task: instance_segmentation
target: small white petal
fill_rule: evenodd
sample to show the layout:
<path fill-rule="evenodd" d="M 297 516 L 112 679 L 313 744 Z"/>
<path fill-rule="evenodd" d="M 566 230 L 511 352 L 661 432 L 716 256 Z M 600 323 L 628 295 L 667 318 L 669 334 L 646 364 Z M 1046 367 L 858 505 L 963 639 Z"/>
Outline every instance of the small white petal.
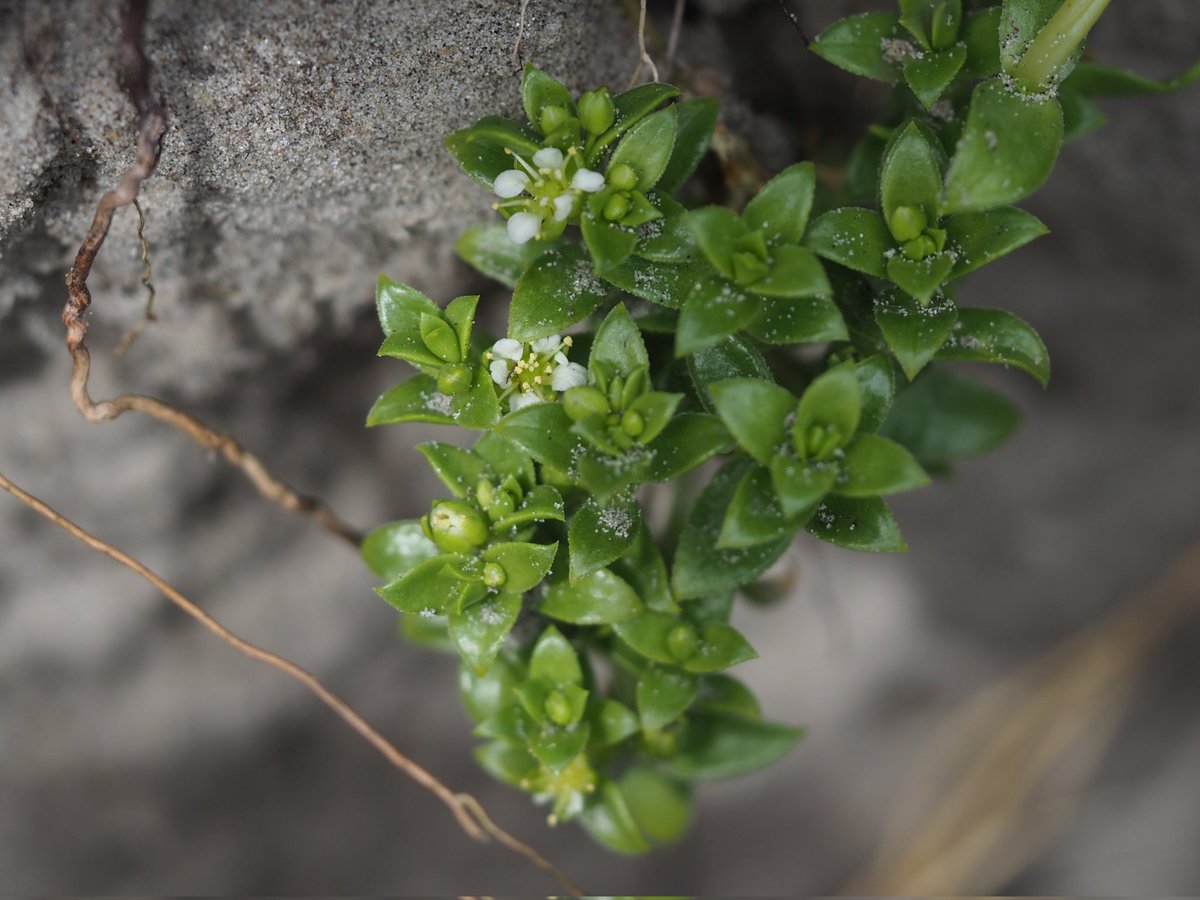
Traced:
<path fill-rule="evenodd" d="M 553 358 L 553 362 L 560 365 L 564 365 L 568 362 L 567 358 L 565 354 L 561 352 L 556 352 Z"/>
<path fill-rule="evenodd" d="M 489 365 L 489 370 L 492 380 L 498 385 L 503 388 L 507 388 L 510 383 L 510 375 L 508 363 L 502 359 L 495 359 Z"/>
<path fill-rule="evenodd" d="M 536 152 L 533 157 L 533 163 L 540 168 L 558 169 L 563 165 L 564 159 L 562 152 L 558 149 L 553 147 L 545 147 Z"/>
<path fill-rule="evenodd" d="M 501 172 L 494 180 L 493 189 L 496 195 L 506 199 L 515 197 L 524 192 L 529 182 L 529 177 L 525 172 L 513 169 Z"/>
<path fill-rule="evenodd" d="M 509 407 L 511 411 L 515 411 L 527 406 L 542 402 L 542 398 L 532 392 L 524 393 L 519 392 L 512 395 L 509 399 Z"/>
<path fill-rule="evenodd" d="M 494 343 L 491 349 L 494 356 L 499 357 L 503 360 L 519 361 L 523 353 L 523 346 L 521 342 L 510 338 L 503 338 Z"/>
<path fill-rule="evenodd" d="M 575 189 L 590 193 L 596 192 L 602 189 L 605 185 L 605 178 L 603 174 L 584 168 L 580 168 L 574 175 L 570 186 Z"/>
<path fill-rule="evenodd" d="M 562 222 L 569 218 L 574 209 L 575 199 L 573 195 L 568 193 L 558 195 L 554 200 L 554 208 L 555 206 L 554 219 L 557 222 Z"/>
<path fill-rule="evenodd" d="M 539 355 L 543 355 L 556 352 L 562 344 L 561 336 L 557 335 L 552 335 L 535 340 L 531 343 L 531 347 L 534 352 Z"/>
<path fill-rule="evenodd" d="M 564 365 L 559 365 L 554 371 L 552 377 L 552 388 L 557 391 L 565 391 L 571 388 L 587 384 L 588 378 L 587 370 L 583 366 L 576 363 L 569 362 Z"/>
<path fill-rule="evenodd" d="M 511 216 L 507 223 L 507 234 L 512 243 L 523 244 L 536 237 L 541 229 L 541 220 L 537 215 L 527 212 L 518 212 Z"/>

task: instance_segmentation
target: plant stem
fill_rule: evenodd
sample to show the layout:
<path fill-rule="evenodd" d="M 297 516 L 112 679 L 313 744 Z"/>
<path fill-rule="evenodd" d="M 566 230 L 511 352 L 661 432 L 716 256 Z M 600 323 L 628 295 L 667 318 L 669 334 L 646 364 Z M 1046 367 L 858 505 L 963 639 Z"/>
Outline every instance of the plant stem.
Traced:
<path fill-rule="evenodd" d="M 1041 91 L 1050 86 L 1055 74 L 1082 43 L 1090 30 L 1108 5 L 1111 0 L 1065 0 L 1037 35 L 1010 74 L 1029 90 Z"/>

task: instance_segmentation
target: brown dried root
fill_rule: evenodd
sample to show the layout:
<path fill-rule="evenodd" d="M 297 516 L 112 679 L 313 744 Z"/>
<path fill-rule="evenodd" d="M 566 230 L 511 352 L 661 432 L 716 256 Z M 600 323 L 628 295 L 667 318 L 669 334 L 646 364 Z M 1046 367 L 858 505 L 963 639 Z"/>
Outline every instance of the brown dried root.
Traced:
<path fill-rule="evenodd" d="M 236 635 L 145 565 L 112 545 L 93 535 L 11 481 L 0 472 L 0 487 L 26 505 L 88 546 L 132 571 L 150 583 L 177 607 L 229 646 L 248 657 L 276 669 L 305 687 L 377 750 L 392 765 L 440 800 L 450 811 L 463 831 L 474 840 L 485 841 L 490 837 L 553 877 L 573 896 L 581 896 L 582 892 L 566 875 L 532 848 L 494 823 L 476 799 L 468 794 L 454 792 L 426 769 L 402 753 L 354 710 L 312 674 L 295 663 Z"/>
<path fill-rule="evenodd" d="M 112 353 L 116 357 L 121 357 L 131 348 L 134 342 L 148 324 L 158 320 L 153 309 L 156 291 L 152 282 L 153 272 L 149 257 L 148 244 L 144 234 L 145 218 L 142 208 L 135 197 L 132 204 L 138 216 L 137 236 L 141 253 L 143 268 L 141 279 L 147 293 L 143 317 L 137 324 L 125 334 Z"/>
<path fill-rule="evenodd" d="M 61 317 L 67 331 L 67 347 L 72 359 L 70 394 L 77 408 L 89 422 L 100 423 L 133 409 L 181 430 L 203 446 L 221 453 L 227 461 L 245 474 L 262 495 L 287 510 L 308 517 L 337 536 L 357 546 L 363 534 L 343 521 L 320 501 L 299 495 L 294 489 L 271 476 L 261 461 L 243 449 L 230 435 L 218 432 L 194 417 L 158 399 L 144 395 L 128 394 L 96 403 L 89 395 L 90 354 L 86 345 L 87 326 L 83 316 L 93 301 L 86 282 L 96 257 L 108 233 L 115 211 L 136 202 L 140 187 L 157 167 L 166 126 L 165 113 L 149 88 L 149 65 L 143 49 L 143 32 L 147 11 L 147 0 L 131 0 L 122 23 L 121 53 L 123 65 L 121 82 L 138 111 L 140 120 L 136 159 L 117 185 L 100 199 L 90 227 L 66 279 L 68 298 Z"/>

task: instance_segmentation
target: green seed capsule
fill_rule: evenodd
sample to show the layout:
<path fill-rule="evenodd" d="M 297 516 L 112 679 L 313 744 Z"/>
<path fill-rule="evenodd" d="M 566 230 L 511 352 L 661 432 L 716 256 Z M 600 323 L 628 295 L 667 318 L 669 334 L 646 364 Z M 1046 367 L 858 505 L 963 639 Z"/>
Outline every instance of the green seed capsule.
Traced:
<path fill-rule="evenodd" d="M 547 695 L 543 705 L 543 709 L 547 717 L 556 725 L 563 726 L 570 724 L 573 718 L 573 710 L 570 702 L 562 691 L 554 690 Z"/>
<path fill-rule="evenodd" d="M 484 567 L 482 577 L 483 583 L 490 588 L 498 588 L 504 585 L 507 579 L 507 575 L 502 566 L 494 562 L 489 562 Z"/>
<path fill-rule="evenodd" d="M 543 108 L 540 114 L 538 124 L 543 134 L 548 135 L 566 123 L 570 116 L 569 112 L 561 106 L 550 105 Z"/>
<path fill-rule="evenodd" d="M 609 221 L 617 221 L 625 216 L 629 210 L 629 202 L 622 194 L 613 194 L 607 201 L 604 206 L 602 213 L 604 218 Z"/>
<path fill-rule="evenodd" d="M 894 238 L 901 243 L 913 240 L 923 233 L 928 223 L 925 213 L 919 208 L 907 206 L 900 206 L 891 215 L 891 230 Z"/>
<path fill-rule="evenodd" d="M 666 638 L 666 643 L 668 651 L 675 660 L 681 663 L 691 658 L 699 648 L 699 638 L 694 627 L 685 622 L 680 622 L 670 629 Z"/>
<path fill-rule="evenodd" d="M 587 132 L 596 135 L 603 133 L 612 125 L 615 119 L 615 106 L 608 88 L 603 87 L 595 91 L 586 92 L 580 96 L 578 103 L 579 118 L 582 126 Z"/>
<path fill-rule="evenodd" d="M 627 410 L 624 414 L 621 420 L 621 427 L 625 433 L 635 438 L 645 430 L 645 421 L 642 415 L 635 410 Z"/>
<path fill-rule="evenodd" d="M 471 504 L 462 500 L 437 501 L 433 506 L 428 519 L 431 538 L 440 549 L 453 553 L 469 552 L 486 543 L 489 535 L 489 529 L 481 513 Z"/>
<path fill-rule="evenodd" d="M 597 417 L 609 415 L 610 410 L 609 403 L 603 392 L 595 387 L 586 385 L 571 388 L 562 395 L 562 402 L 564 410 L 573 421 L 580 422 Z"/>
<path fill-rule="evenodd" d="M 606 180 L 618 190 L 629 191 L 637 188 L 638 178 L 636 170 L 631 166 L 625 163 L 619 163 L 608 170 L 606 174 Z"/>
<path fill-rule="evenodd" d="M 444 365 L 439 372 L 437 382 L 439 392 L 448 395 L 458 395 L 470 389 L 473 378 L 471 367 L 461 363 Z"/>

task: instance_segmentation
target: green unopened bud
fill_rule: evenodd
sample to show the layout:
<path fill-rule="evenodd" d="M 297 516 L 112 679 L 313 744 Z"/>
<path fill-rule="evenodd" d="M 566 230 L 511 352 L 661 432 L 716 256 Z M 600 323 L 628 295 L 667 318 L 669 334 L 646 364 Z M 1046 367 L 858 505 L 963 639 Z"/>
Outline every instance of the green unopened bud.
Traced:
<path fill-rule="evenodd" d="M 489 529 L 481 513 L 470 503 L 460 500 L 437 501 L 433 506 L 428 519 L 429 525 L 430 537 L 441 550 L 452 553 L 470 552 L 488 541 Z"/>
<path fill-rule="evenodd" d="M 647 755 L 656 758 L 668 758 L 675 755 L 680 741 L 675 731 L 652 731 L 643 733 L 643 747 Z"/>
<path fill-rule="evenodd" d="M 439 392 L 448 395 L 455 395 L 463 393 L 469 389 L 473 380 L 473 374 L 470 367 L 461 363 L 444 365 L 439 372 L 437 382 Z"/>
<path fill-rule="evenodd" d="M 538 123 L 540 129 L 544 135 L 549 135 L 567 122 L 570 117 L 570 112 L 561 106 L 549 105 L 541 110 Z"/>
<path fill-rule="evenodd" d="M 893 237 L 901 243 L 913 240 L 923 233 L 928 223 L 927 216 L 920 208 L 908 206 L 900 206 L 893 211 L 890 224 Z"/>
<path fill-rule="evenodd" d="M 645 421 L 642 415 L 635 410 L 627 410 L 622 417 L 621 422 L 621 427 L 624 432 L 632 437 L 636 437 L 642 433 L 645 429 Z"/>
<path fill-rule="evenodd" d="M 915 261 L 920 261 L 937 252 L 936 244 L 933 238 L 923 234 L 905 243 L 902 247 L 902 251 L 905 257 Z"/>
<path fill-rule="evenodd" d="M 605 219 L 609 221 L 617 221 L 625 216 L 629 210 L 629 202 L 624 195 L 618 193 L 609 197 L 603 208 L 602 214 Z"/>
<path fill-rule="evenodd" d="M 503 567 L 495 562 L 489 562 L 484 567 L 482 576 L 482 580 L 485 585 L 491 588 L 498 588 L 504 585 L 507 579 L 507 575 Z"/>
<path fill-rule="evenodd" d="M 610 410 L 609 402 L 602 391 L 595 387 L 586 385 L 571 388 L 562 395 L 562 402 L 564 410 L 573 421 L 580 422 L 609 414 Z"/>
<path fill-rule="evenodd" d="M 615 119 L 615 107 L 610 92 L 605 86 L 595 91 L 586 92 L 579 98 L 578 105 L 580 123 L 585 130 L 592 134 L 598 135 L 607 130 L 613 123 Z"/>
<path fill-rule="evenodd" d="M 750 285 L 762 279 L 769 271 L 768 265 L 751 252 L 747 251 L 733 253 L 731 260 L 735 281 L 742 285 Z"/>
<path fill-rule="evenodd" d="M 628 191 L 635 189 L 638 183 L 638 176 L 633 167 L 625 163 L 618 163 L 610 168 L 606 174 L 606 181 L 619 190 Z"/>
<path fill-rule="evenodd" d="M 681 663 L 691 658 L 699 648 L 699 638 L 694 627 L 685 622 L 680 622 L 671 628 L 666 637 L 666 643 L 668 651 L 675 660 Z"/>
<path fill-rule="evenodd" d="M 547 696 L 542 707 L 546 715 L 555 725 L 564 726 L 571 724 L 573 717 L 573 711 L 571 703 L 561 690 L 553 690 Z"/>
<path fill-rule="evenodd" d="M 475 493 L 476 499 L 480 505 L 485 508 L 491 504 L 496 493 L 496 489 L 490 480 L 485 478 L 478 481 L 476 486 Z"/>

